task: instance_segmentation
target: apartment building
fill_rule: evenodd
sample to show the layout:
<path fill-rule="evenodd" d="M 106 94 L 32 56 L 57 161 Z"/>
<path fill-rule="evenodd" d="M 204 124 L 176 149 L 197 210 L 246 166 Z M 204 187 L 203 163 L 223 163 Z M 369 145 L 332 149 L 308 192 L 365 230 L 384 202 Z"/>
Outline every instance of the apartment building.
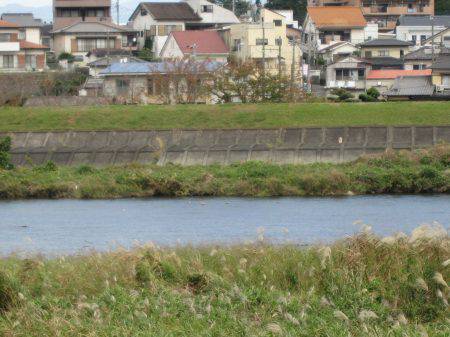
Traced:
<path fill-rule="evenodd" d="M 57 30 L 82 22 L 91 22 L 112 23 L 111 14 L 111 0 L 53 0 L 53 29 Z"/>
<path fill-rule="evenodd" d="M 281 71 L 286 74 L 290 74 L 293 63 L 296 70 L 295 76 L 300 79 L 300 62 L 302 55 L 299 42 L 292 43 L 288 35 L 285 16 L 268 9 L 263 8 L 260 12 L 260 16 L 258 22 L 246 23 L 231 25 L 224 36 L 225 41 L 231 50 L 231 55 L 240 60 L 247 61 L 252 60 L 258 62 L 264 62 L 267 71 L 275 74 Z"/>
<path fill-rule="evenodd" d="M 312 7 L 333 6 L 351 6 L 360 7 L 364 16 L 369 23 L 376 23 L 379 27 L 380 31 L 392 31 L 395 29 L 397 21 L 401 15 L 434 15 L 435 0 L 369 0 L 308 0 L 308 6 Z"/>

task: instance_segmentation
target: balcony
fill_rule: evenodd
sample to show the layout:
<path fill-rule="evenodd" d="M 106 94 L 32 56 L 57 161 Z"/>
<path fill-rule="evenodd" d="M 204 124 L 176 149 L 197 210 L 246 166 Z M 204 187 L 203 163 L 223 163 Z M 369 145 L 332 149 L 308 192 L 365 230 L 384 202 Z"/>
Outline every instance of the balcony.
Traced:
<path fill-rule="evenodd" d="M 411 15 L 416 14 L 433 14 L 432 7 L 428 6 L 415 6 L 411 8 L 407 6 L 394 5 L 390 6 L 391 5 L 385 5 L 367 6 L 363 5 L 362 10 L 364 15 L 402 15 L 407 14 Z"/>

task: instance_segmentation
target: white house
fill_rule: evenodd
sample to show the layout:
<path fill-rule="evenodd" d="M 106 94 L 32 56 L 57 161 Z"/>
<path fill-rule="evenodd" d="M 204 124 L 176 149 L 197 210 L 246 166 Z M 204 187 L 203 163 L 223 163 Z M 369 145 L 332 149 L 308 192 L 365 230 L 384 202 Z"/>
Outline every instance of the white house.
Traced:
<path fill-rule="evenodd" d="M 19 28 L 19 39 L 25 40 L 37 44 L 42 44 L 41 29 L 44 25 L 42 20 L 34 18 L 33 14 L 29 13 L 6 13 L 1 15 L 1 20 L 2 20 L 16 24 Z"/>
<path fill-rule="evenodd" d="M 230 11 L 219 6 L 203 0 L 191 0 L 180 2 L 143 2 L 139 4 L 129 19 L 131 25 L 135 30 L 139 31 L 138 44 L 140 49 L 144 48 L 146 41 L 150 40 L 152 45 L 152 50 L 155 55 L 159 55 L 170 33 L 174 31 L 180 31 L 204 28 L 214 28 L 239 22 L 236 16 Z"/>
<path fill-rule="evenodd" d="M 399 18 L 398 24 L 396 28 L 396 39 L 411 42 L 416 46 L 420 46 L 426 40 L 432 36 L 432 35 L 442 31 L 450 26 L 450 16 L 436 16 L 432 17 L 428 15 L 426 16 L 420 16 L 404 15 Z"/>
<path fill-rule="evenodd" d="M 354 55 L 358 52 L 359 48 L 350 42 L 346 41 L 339 41 L 341 42 L 336 42 L 318 51 L 320 56 L 321 55 L 326 64 L 333 63 L 346 57 Z"/>

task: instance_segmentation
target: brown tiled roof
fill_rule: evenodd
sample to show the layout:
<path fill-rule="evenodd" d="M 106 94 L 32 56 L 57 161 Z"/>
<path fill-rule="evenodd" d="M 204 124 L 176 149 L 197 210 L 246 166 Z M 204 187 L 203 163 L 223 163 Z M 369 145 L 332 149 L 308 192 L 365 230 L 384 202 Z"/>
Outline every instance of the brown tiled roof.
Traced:
<path fill-rule="evenodd" d="M 187 3 L 181 2 L 166 2 L 162 3 L 154 2 L 145 2 L 141 5 L 147 9 L 155 20 L 173 20 L 177 21 L 179 20 L 196 21 L 200 21 L 201 19 L 193 10 Z"/>
<path fill-rule="evenodd" d="M 220 36 L 217 31 L 208 31 L 195 30 L 191 31 L 180 31 L 172 32 L 172 34 L 179 47 L 184 54 L 189 54 L 193 53 L 193 47 L 195 44 L 195 53 L 202 54 L 228 54 L 228 49 L 226 45 Z"/>
<path fill-rule="evenodd" d="M 322 7 L 308 7 L 308 13 L 317 28 L 348 28 L 365 27 L 367 23 L 359 7 L 345 6 L 324 6 Z"/>
<path fill-rule="evenodd" d="M 19 26 L 17 24 L 3 20 L 0 20 L 0 28 L 18 28 Z"/>
<path fill-rule="evenodd" d="M 20 40 L 20 49 L 49 49 L 49 47 L 43 45 L 37 44 L 27 41 L 22 40 L 21 42 Z"/>
<path fill-rule="evenodd" d="M 431 69 L 417 70 L 396 70 L 390 69 L 388 70 L 372 70 L 368 73 L 367 78 L 368 79 L 394 79 L 398 77 L 419 76 L 430 76 L 432 72 Z"/>

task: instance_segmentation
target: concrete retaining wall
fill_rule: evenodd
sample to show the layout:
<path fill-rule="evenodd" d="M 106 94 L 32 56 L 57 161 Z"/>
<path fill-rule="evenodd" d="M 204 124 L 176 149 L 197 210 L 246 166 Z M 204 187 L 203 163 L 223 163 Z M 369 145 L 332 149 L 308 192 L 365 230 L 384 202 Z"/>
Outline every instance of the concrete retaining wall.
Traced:
<path fill-rule="evenodd" d="M 204 165 L 216 163 L 223 164 L 253 160 L 281 163 L 344 162 L 354 160 L 362 155 L 383 152 L 387 149 L 412 149 L 424 147 L 443 142 L 450 143 L 450 126 L 428 127 L 351 127 L 329 128 L 302 128 L 239 130 L 184 130 L 138 131 L 46 132 L 28 132 L 0 133 L 0 137 L 8 135 L 13 138 L 12 158 L 14 165 L 41 164 L 50 160 L 60 165 L 73 165 L 88 164 L 101 166 L 122 164 L 134 162 L 147 163 L 192 165 L 197 164 Z"/>

